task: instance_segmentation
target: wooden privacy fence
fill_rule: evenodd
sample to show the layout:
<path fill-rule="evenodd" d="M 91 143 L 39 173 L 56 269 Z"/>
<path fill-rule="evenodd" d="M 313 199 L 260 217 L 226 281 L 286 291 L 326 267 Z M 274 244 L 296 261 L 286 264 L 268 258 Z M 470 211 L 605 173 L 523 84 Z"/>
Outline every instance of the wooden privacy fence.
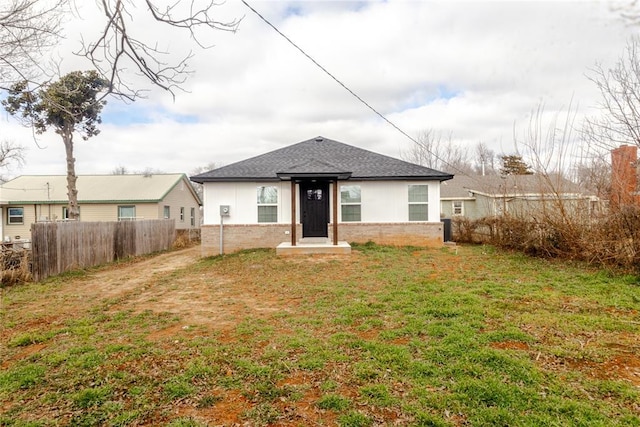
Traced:
<path fill-rule="evenodd" d="M 31 225 L 32 251 L 32 273 L 34 281 L 39 281 L 51 276 L 71 270 L 103 264 L 131 256 L 135 256 L 170 249 L 175 239 L 175 220 L 137 220 L 135 221 L 109 222 L 49 222 L 35 223 Z"/>

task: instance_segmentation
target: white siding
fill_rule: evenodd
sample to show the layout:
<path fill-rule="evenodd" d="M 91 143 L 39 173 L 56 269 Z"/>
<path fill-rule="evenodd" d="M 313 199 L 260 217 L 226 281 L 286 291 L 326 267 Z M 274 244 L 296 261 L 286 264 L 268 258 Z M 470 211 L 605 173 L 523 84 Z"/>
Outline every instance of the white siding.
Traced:
<path fill-rule="evenodd" d="M 278 223 L 290 223 L 290 182 L 281 181 L 277 182 L 257 182 L 235 183 L 204 183 L 204 224 L 220 224 L 219 205 L 230 205 L 230 215 L 224 218 L 224 222 L 230 224 L 257 224 L 257 188 L 261 186 L 275 186 L 278 190 Z"/>
<path fill-rule="evenodd" d="M 2 238 L 8 236 L 11 240 L 16 239 L 30 239 L 30 228 L 32 223 L 36 221 L 36 207 L 32 204 L 14 204 L 16 205 L 3 206 L 2 218 L 3 224 L 3 233 Z M 10 207 L 20 207 L 24 208 L 24 222 L 21 224 L 7 224 L 8 218 L 7 209 Z"/>
<path fill-rule="evenodd" d="M 257 224 L 257 187 L 262 186 L 276 186 L 278 190 L 278 223 L 283 224 L 291 222 L 290 215 L 291 185 L 289 181 L 274 182 L 218 183 L 204 183 L 204 224 L 220 224 L 219 205 L 230 205 L 230 215 L 224 218 L 224 224 Z M 337 185 L 360 185 L 361 189 L 362 202 L 361 206 L 362 222 L 368 223 L 385 222 L 408 222 L 408 185 L 423 184 L 428 186 L 428 212 L 429 222 L 440 222 L 440 181 L 348 181 L 340 181 Z M 299 207 L 299 193 L 296 193 L 296 200 Z M 338 215 L 339 219 L 341 214 L 339 207 Z M 329 194 L 333 194 L 332 187 Z M 330 210 L 333 204 L 332 198 Z"/>
<path fill-rule="evenodd" d="M 342 181 L 338 185 L 360 185 L 362 202 L 361 208 L 362 222 L 366 223 L 379 222 L 387 223 L 400 222 L 408 222 L 408 185 L 428 185 L 428 214 L 429 222 L 440 222 L 440 181 Z"/>
<path fill-rule="evenodd" d="M 176 229 L 180 229 L 199 228 L 200 222 L 200 211 L 199 206 L 191 190 L 189 183 L 182 180 L 165 196 L 162 202 L 158 203 L 157 208 L 157 218 L 164 219 L 164 206 L 170 206 L 170 218 L 175 220 Z M 195 225 L 191 227 L 191 207 L 195 212 Z M 184 217 L 182 222 L 180 218 L 180 208 L 184 208 Z"/>

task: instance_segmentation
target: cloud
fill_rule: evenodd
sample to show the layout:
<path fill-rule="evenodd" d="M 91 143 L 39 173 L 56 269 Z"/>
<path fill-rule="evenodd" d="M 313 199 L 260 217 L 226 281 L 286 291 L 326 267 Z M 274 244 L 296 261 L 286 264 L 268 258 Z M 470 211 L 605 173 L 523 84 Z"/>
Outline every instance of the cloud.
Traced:
<path fill-rule="evenodd" d="M 107 173 L 120 164 L 134 171 L 149 167 L 169 172 L 187 172 L 208 163 L 225 164 L 320 135 L 396 157 L 412 143 L 339 84 L 335 78 L 408 134 L 415 137 L 421 130 L 434 129 L 450 134 L 456 143 L 472 146 L 482 140 L 497 152 L 513 152 L 514 130 L 527 126 L 532 113 L 542 104 L 549 115 L 567 108 L 570 103 L 585 115 L 597 101 L 598 91 L 585 75 L 597 63 L 614 64 L 631 32 L 603 2 L 561 2 L 475 1 L 457 2 L 380 1 L 364 2 L 324 1 L 280 2 L 251 0 L 250 4 L 334 77 L 327 74 L 240 2 L 227 2 L 215 8 L 221 21 L 245 16 L 237 32 L 200 33 L 202 42 L 215 47 L 201 50 L 185 33 L 145 22 L 133 29 L 168 52 L 166 60 L 180 58 L 193 51 L 189 64 L 194 72 L 175 99 L 130 72 L 131 81 L 150 89 L 147 98 L 128 105 L 109 100 L 100 136 L 76 145 L 79 173 Z M 69 23 L 64 66 L 75 69 L 89 66 L 69 53 L 77 49 L 81 34 L 87 40 L 102 25 L 94 4 L 89 2 L 81 9 L 83 18 Z M 55 135 L 45 135 L 46 150 L 30 149 L 23 173 L 57 170 L 64 174 L 63 150 Z M 31 133 L 5 116 L 0 118 L 3 128 L 27 145 L 32 144 Z"/>

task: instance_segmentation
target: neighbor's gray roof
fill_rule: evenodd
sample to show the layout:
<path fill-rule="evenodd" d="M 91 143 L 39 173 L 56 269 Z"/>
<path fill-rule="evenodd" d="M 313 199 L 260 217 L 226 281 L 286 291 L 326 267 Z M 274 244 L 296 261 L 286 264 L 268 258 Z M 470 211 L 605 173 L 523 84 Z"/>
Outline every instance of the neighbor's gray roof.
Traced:
<path fill-rule="evenodd" d="M 469 193 L 480 193 L 491 196 L 510 196 L 528 194 L 580 194 L 587 195 L 585 191 L 578 185 L 558 175 L 531 174 L 533 175 L 510 175 L 503 177 L 496 175 L 457 175 L 451 180 L 444 183 L 440 189 L 441 198 L 447 199 L 468 198 L 473 196 Z"/>
<path fill-rule="evenodd" d="M 77 177 L 78 199 L 80 203 L 137 202 L 160 202 L 182 179 L 189 186 L 196 200 L 200 201 L 184 174 L 170 174 L 128 175 L 81 175 Z M 24 175 L 7 182 L 0 186 L 0 203 L 6 204 L 25 203 L 68 203 L 66 175 Z"/>
<path fill-rule="evenodd" d="M 321 176 L 346 176 L 350 173 L 351 179 L 359 180 L 434 179 L 442 181 L 451 179 L 453 175 L 376 153 L 322 137 L 317 137 L 308 140 L 191 177 L 192 181 L 200 183 L 226 181 L 279 180 L 278 174 L 285 176 L 310 176 L 314 174 Z"/>

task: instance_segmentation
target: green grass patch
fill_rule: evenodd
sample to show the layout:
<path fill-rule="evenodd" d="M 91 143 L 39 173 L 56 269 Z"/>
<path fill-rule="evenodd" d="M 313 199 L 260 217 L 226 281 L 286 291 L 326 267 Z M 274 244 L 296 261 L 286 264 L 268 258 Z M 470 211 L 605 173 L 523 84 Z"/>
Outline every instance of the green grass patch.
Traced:
<path fill-rule="evenodd" d="M 341 411 L 345 410 L 350 407 L 351 403 L 349 399 L 339 395 L 333 394 L 328 394 L 323 396 L 317 401 L 316 406 L 319 408 L 324 410 Z"/>
<path fill-rule="evenodd" d="M 7 338 L 0 380 L 1 425 L 148 425 L 195 426 L 215 424 L 223 412 L 229 425 L 322 425 L 363 426 L 404 424 L 416 426 L 505 425 L 640 426 L 638 379 L 629 374 L 638 363 L 640 286 L 638 278 L 533 259 L 487 247 L 459 246 L 457 250 L 389 247 L 368 243 L 353 246 L 351 258 L 311 257 L 302 260 L 276 256 L 273 250 L 248 251 L 201 260 L 192 267 L 158 277 L 149 284 L 118 297 L 94 295 L 90 301 L 78 301 L 69 290 L 92 281 L 92 270 L 37 284 L 16 285 L 4 291 L 3 321 Z M 195 283 L 203 293 L 192 298 L 210 298 L 214 320 L 198 323 L 185 312 L 166 312 L 152 303 Z M 35 307 L 66 307 L 54 316 Z M 136 310 L 143 291 L 147 310 Z"/>

